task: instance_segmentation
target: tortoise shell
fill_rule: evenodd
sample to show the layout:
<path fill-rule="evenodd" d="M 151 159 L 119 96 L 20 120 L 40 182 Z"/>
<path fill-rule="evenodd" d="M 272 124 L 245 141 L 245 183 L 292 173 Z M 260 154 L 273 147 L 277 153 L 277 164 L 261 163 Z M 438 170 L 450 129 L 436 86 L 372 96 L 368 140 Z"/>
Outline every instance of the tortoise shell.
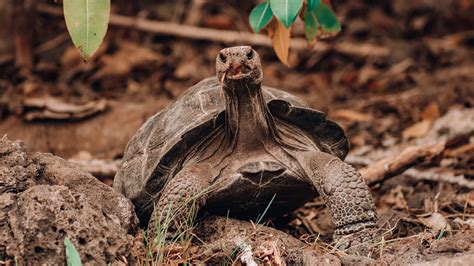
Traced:
<path fill-rule="evenodd" d="M 139 217 L 145 212 L 151 212 L 153 201 L 159 194 L 168 180 L 180 166 L 178 162 L 194 144 L 218 127 L 224 124 L 225 112 L 225 99 L 217 78 L 212 77 L 203 80 L 189 89 L 175 101 L 149 119 L 138 131 L 128 144 L 125 151 L 122 166 L 115 177 L 114 182 L 114 187 L 132 201 L 136 205 Z M 309 108 L 304 101 L 286 92 L 270 87 L 262 86 L 263 96 L 273 116 L 286 121 L 306 131 L 320 150 L 338 157 L 343 160 L 349 151 L 349 143 L 342 128 L 334 122 L 327 119 L 324 113 Z"/>

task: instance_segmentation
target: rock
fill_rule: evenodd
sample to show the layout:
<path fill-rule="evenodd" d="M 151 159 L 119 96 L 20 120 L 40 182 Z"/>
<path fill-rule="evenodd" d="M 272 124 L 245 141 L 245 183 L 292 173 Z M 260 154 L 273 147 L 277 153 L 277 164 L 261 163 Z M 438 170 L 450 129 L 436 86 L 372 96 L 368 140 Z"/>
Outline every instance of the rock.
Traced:
<path fill-rule="evenodd" d="M 88 173 L 84 169 L 77 165 L 69 162 L 63 159 L 49 154 L 39 153 L 35 153 L 30 157 L 35 163 L 41 166 L 43 181 L 48 184 L 63 185 L 76 192 L 86 194 L 89 200 L 95 202 L 99 202 L 101 207 L 106 214 L 121 224 L 122 228 L 128 231 L 136 226 L 137 222 L 136 216 L 134 212 L 134 208 L 130 201 L 117 192 L 112 188 L 104 184 Z"/>
<path fill-rule="evenodd" d="M 37 185 L 19 194 L 5 193 L 0 196 L 0 203 L 7 227 L 2 229 L 9 234 L 8 241 L 1 240 L 2 246 L 6 244 L 7 255 L 40 264 L 47 263 L 60 264 L 65 262 L 63 241 L 66 236 L 74 243 L 81 257 L 83 262 L 89 262 L 106 263 L 114 261 L 117 255 L 127 255 L 129 245 L 126 233 L 122 229 L 120 225 L 102 213 L 100 206 L 89 201 L 86 195 L 74 192 L 63 186 Z"/>
<path fill-rule="evenodd" d="M 341 257 L 341 261 L 340 261 L 342 265 L 373 265 L 375 264 L 375 260 L 372 259 L 364 256 L 354 255 L 346 255 Z"/>
<path fill-rule="evenodd" d="M 474 254 L 463 254 L 465 255 L 453 256 L 452 258 L 446 257 L 440 258 L 435 260 L 412 264 L 410 265 L 414 266 L 454 266 L 469 265 L 473 265 L 474 259 Z"/>
<path fill-rule="evenodd" d="M 124 258 L 130 261 L 133 238 L 131 234 L 136 230 L 137 219 L 133 211 L 133 205 L 125 198 L 77 166 L 53 155 L 38 153 L 30 154 L 26 153 L 24 144 L 19 141 L 10 141 L 4 138 L 0 142 L 0 258 L 28 264 L 51 264 L 60 265 L 66 262 L 64 240 L 67 236 L 79 252 L 83 263 L 100 264 L 115 263 L 120 262 Z"/>
<path fill-rule="evenodd" d="M 306 252 L 303 257 L 303 265 L 311 265 L 332 266 L 340 266 L 341 264 L 341 260 L 337 257 L 333 255 L 328 253 L 321 256 L 319 256 L 314 252 Z"/>

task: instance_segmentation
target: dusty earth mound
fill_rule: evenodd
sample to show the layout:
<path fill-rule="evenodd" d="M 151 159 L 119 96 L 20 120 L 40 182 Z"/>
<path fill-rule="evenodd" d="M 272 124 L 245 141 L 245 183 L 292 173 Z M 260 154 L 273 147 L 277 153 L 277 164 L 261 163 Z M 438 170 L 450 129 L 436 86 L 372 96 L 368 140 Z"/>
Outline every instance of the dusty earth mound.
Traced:
<path fill-rule="evenodd" d="M 80 254 L 82 262 L 90 262 L 102 264 L 120 261 L 130 258 L 131 242 L 132 236 L 128 234 L 134 230 L 137 220 L 131 203 L 125 198 L 77 166 L 53 155 L 40 153 L 26 153 L 24 144 L 19 141 L 10 141 L 3 137 L 0 142 L 0 260 L 5 261 L 10 260 L 32 264 L 63 264 L 66 260 L 64 242 L 65 237 L 69 238 Z"/>
<path fill-rule="evenodd" d="M 196 232 L 199 248 L 199 252 L 201 259 L 205 259 L 206 263 L 217 264 L 224 262 L 239 261 L 250 266 L 252 261 L 263 264 L 280 265 L 315 265 L 332 262 L 338 263 L 340 259 L 330 254 L 325 254 L 319 253 L 308 245 L 290 235 L 279 230 L 262 225 L 230 218 L 213 216 L 215 217 L 208 217 L 198 225 Z"/>

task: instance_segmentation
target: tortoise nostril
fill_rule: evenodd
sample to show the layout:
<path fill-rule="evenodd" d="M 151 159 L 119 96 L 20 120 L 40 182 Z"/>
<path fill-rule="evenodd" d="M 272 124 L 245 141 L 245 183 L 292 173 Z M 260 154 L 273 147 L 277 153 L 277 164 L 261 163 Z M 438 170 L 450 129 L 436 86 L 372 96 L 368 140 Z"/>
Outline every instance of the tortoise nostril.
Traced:
<path fill-rule="evenodd" d="M 230 66 L 231 66 L 232 69 L 238 69 L 242 67 L 242 63 L 240 62 L 232 62 Z"/>

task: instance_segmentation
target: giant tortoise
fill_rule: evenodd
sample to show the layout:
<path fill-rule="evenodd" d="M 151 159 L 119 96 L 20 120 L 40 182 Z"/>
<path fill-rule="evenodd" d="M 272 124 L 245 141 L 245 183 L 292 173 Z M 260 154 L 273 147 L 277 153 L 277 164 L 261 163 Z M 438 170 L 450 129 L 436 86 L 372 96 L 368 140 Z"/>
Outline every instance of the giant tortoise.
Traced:
<path fill-rule="evenodd" d="M 362 177 L 354 168 L 343 161 L 348 152 L 349 144 L 342 127 L 327 119 L 324 113 L 311 109 L 303 100 L 283 91 L 261 85 L 263 75 L 259 56 L 249 45 L 222 49 L 216 59 L 217 77 L 208 78 L 196 84 L 168 106 L 149 119 L 139 130 L 126 147 L 122 165 L 114 180 L 114 187 L 134 203 L 142 225 L 146 225 L 151 217 L 153 222 L 159 222 L 173 214 L 180 213 L 174 222 L 178 223 L 192 212 L 199 211 L 233 216 L 242 219 L 251 219 L 267 210 L 266 218 L 287 214 L 320 194 L 327 204 L 335 224 L 335 238 L 376 228 L 377 217 L 369 190 Z M 193 198 L 192 206 L 187 203 Z"/>

